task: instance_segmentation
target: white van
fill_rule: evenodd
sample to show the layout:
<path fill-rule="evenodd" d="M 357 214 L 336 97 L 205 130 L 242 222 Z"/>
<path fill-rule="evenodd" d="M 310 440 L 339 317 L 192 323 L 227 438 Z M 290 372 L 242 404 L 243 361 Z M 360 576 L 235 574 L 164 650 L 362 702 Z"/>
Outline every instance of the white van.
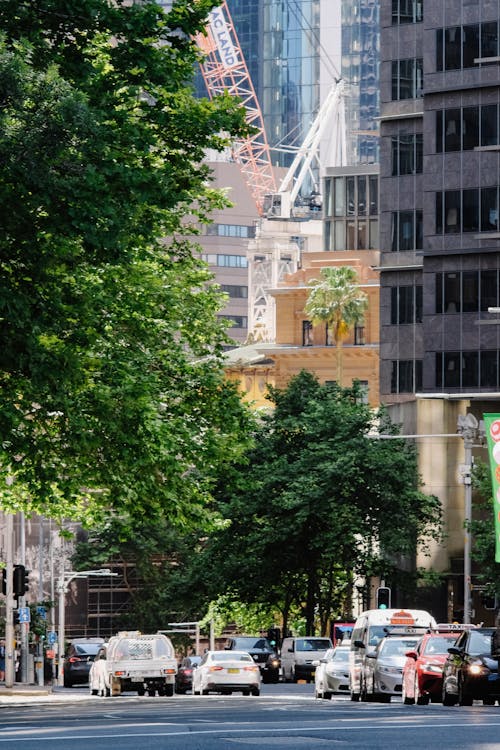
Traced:
<path fill-rule="evenodd" d="M 323 658 L 327 649 L 334 647 L 330 638 L 321 637 L 305 636 L 307 637 L 288 637 L 283 640 L 281 648 L 281 668 L 284 681 L 291 681 L 295 682 L 299 679 L 304 679 L 308 682 L 314 681 L 315 669 L 314 661 L 318 661 Z"/>
<path fill-rule="evenodd" d="M 402 635 L 417 634 L 423 634 L 430 628 L 435 628 L 437 624 L 433 616 L 425 610 L 403 609 L 374 609 L 362 612 L 355 623 L 351 637 L 351 646 L 349 664 L 349 675 L 350 695 L 352 701 L 359 701 L 360 696 L 364 699 L 366 692 L 364 688 L 364 677 L 366 653 L 374 649 L 377 644 L 389 631 L 393 633 L 400 631 Z"/>

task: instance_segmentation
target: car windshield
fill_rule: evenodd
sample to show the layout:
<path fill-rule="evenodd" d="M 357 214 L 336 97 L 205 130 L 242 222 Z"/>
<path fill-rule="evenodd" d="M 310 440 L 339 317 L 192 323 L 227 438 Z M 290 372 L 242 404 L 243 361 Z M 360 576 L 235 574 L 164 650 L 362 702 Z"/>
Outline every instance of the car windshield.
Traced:
<path fill-rule="evenodd" d="M 114 656 L 115 659 L 120 660 L 125 660 L 129 659 L 133 660 L 142 659 L 153 659 L 153 654 L 152 641 L 131 639 L 123 639 L 117 644 Z"/>
<path fill-rule="evenodd" d="M 470 635 L 468 652 L 470 655 L 491 654 L 492 640 L 492 634 L 488 632 L 487 633 L 474 631 L 470 631 Z"/>
<path fill-rule="evenodd" d="M 75 648 L 75 652 L 79 655 L 96 655 L 99 650 L 103 645 L 100 643 L 86 643 L 84 644 L 74 644 Z"/>
<path fill-rule="evenodd" d="M 436 636 L 428 639 L 425 645 L 422 653 L 426 655 L 447 655 L 449 646 L 452 646 L 456 639 L 456 636 L 452 636 L 448 637 L 444 636 Z"/>
<path fill-rule="evenodd" d="M 244 638 L 236 638 L 235 641 L 237 648 L 245 649 L 260 650 L 267 650 L 271 652 L 272 648 L 269 642 L 264 638 L 242 637 Z"/>
<path fill-rule="evenodd" d="M 221 651 L 216 654 L 212 654 L 211 661 L 216 662 L 224 662 L 239 661 L 250 662 L 254 663 L 253 660 L 249 654 L 244 654 L 230 651 L 224 652 Z"/>
<path fill-rule="evenodd" d="M 329 639 L 312 639 L 305 638 L 301 639 L 297 639 L 296 644 L 295 651 L 324 651 L 331 647 L 331 643 Z"/>
<path fill-rule="evenodd" d="M 349 659 L 349 649 L 345 648 L 341 648 L 343 649 L 338 649 L 334 652 L 332 660 L 337 663 L 348 663 Z"/>
<path fill-rule="evenodd" d="M 418 639 L 395 639 L 387 638 L 381 645 L 379 655 L 382 656 L 390 656 L 405 655 L 407 651 L 414 649 Z"/>

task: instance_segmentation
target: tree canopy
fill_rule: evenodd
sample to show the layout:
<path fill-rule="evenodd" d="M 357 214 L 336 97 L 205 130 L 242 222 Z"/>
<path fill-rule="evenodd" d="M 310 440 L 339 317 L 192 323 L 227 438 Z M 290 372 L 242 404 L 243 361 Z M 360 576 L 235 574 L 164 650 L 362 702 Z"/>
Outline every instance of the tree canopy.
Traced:
<path fill-rule="evenodd" d="M 199 562 L 201 581 L 219 595 L 221 585 L 235 590 L 243 601 L 273 602 L 281 609 L 285 623 L 293 607 L 301 609 L 310 634 L 318 614 L 324 628 L 329 618 L 341 616 L 350 611 L 349 600 L 356 577 L 384 576 L 386 581 L 397 580 L 402 558 L 413 562 L 418 547 L 429 537 L 437 538 L 440 533 L 440 506 L 437 498 L 421 493 L 415 450 L 406 440 L 374 441 L 368 436 L 376 420 L 384 432 L 395 430 L 383 413 L 374 414 L 362 401 L 360 389 L 321 385 L 313 375 L 303 371 L 284 389 L 271 389 L 270 397 L 275 405 L 273 413 L 264 417 L 246 464 L 219 488 L 221 513 L 230 520 L 229 525 L 211 536 Z"/>
<path fill-rule="evenodd" d="M 155 1 L 129 4 L 121 0 L 41 0 L 35 3 L 6 0 L 0 4 L 0 162 L 2 166 L 0 202 L 0 475 L 15 482 L 1 485 L 0 498 L 3 508 L 33 510 L 56 518 L 69 517 L 91 522 L 111 511 L 133 524 L 134 516 L 163 517 L 185 524 L 205 513 L 214 479 L 244 448 L 248 419 L 235 389 L 223 380 L 220 356 L 226 335 L 216 316 L 224 302 L 188 239 L 192 217 L 204 222 L 214 206 L 224 206 L 224 198 L 212 188 L 203 158 L 206 148 L 221 149 L 227 141 L 219 134 L 244 132 L 244 113 L 237 101 L 223 95 L 211 101 L 195 98 L 190 85 L 198 53 L 193 41 L 213 2 L 176 0 L 167 14 Z"/>
<path fill-rule="evenodd" d="M 331 329 L 337 352 L 337 377 L 339 385 L 343 385 L 343 360 L 342 343 L 352 326 L 359 324 L 363 319 L 368 303 L 367 295 L 361 290 L 356 282 L 357 278 L 355 270 L 347 265 L 334 268 L 326 267 L 321 269 L 319 279 L 315 279 L 310 282 L 310 288 L 305 308 L 306 314 L 310 316 L 313 324 L 326 323 Z"/>

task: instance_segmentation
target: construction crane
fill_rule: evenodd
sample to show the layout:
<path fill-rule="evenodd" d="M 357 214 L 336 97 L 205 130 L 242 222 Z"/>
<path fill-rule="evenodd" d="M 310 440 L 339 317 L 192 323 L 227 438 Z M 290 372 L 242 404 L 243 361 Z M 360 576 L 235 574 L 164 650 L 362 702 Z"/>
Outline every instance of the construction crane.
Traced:
<path fill-rule="evenodd" d="M 195 39 L 198 46 L 205 54 L 205 58 L 200 67 L 210 99 L 223 92 L 239 97 L 246 111 L 246 120 L 254 129 L 254 133 L 245 138 L 235 140 L 232 147 L 232 155 L 235 162 L 239 165 L 251 193 L 256 203 L 259 214 L 263 213 L 265 195 L 276 191 L 276 185 L 272 167 L 270 151 L 265 132 L 262 114 L 226 1 L 224 1 L 210 12 L 205 34 L 199 33 Z"/>
<path fill-rule="evenodd" d="M 344 92 L 343 80 L 339 79 L 333 85 L 318 112 L 301 146 L 297 149 L 294 159 L 277 192 L 266 195 L 264 206 L 264 214 L 270 218 L 288 219 L 294 216 L 305 217 L 309 211 L 314 212 L 321 209 L 321 198 L 317 187 L 308 198 L 305 214 L 303 206 L 295 206 L 301 190 L 307 178 L 314 180 L 313 165 L 317 166 L 317 170 L 321 175 L 320 152 L 320 145 L 327 131 L 332 134 L 329 140 L 330 154 L 328 165 L 332 167 L 347 165 L 347 145 L 345 121 Z"/>

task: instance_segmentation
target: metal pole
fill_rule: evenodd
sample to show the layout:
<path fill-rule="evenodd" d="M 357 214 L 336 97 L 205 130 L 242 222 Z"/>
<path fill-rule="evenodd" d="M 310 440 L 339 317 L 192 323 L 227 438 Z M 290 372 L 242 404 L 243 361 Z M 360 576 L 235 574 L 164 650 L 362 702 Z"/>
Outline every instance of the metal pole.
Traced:
<path fill-rule="evenodd" d="M 210 622 L 210 650 L 215 650 L 215 639 L 214 626 L 214 622 L 212 619 Z"/>
<path fill-rule="evenodd" d="M 20 625 L 20 651 L 21 683 L 28 683 L 28 643 L 29 623 L 23 621 Z M 19 513 L 20 533 L 20 564 L 26 566 L 26 542 L 25 519 L 25 515 L 22 511 Z M 26 604 L 26 598 L 23 592 L 18 599 L 18 604 L 19 608 L 25 608 Z"/>
<path fill-rule="evenodd" d="M 59 599 L 59 604 L 58 615 L 59 619 L 58 632 L 58 673 L 57 684 L 60 686 L 64 686 L 64 652 L 65 630 L 65 602 L 66 582 L 63 574 L 59 581 L 58 587 Z"/>
<path fill-rule="evenodd" d="M 472 519 L 472 486 L 471 482 L 472 452 L 473 438 L 466 432 L 464 432 L 464 454 L 465 464 L 467 468 L 464 478 L 464 583 L 464 611 L 463 620 L 464 624 L 470 624 L 471 620 L 471 533 L 470 526 Z"/>
<path fill-rule="evenodd" d="M 14 683 L 15 669 L 14 627 L 13 618 L 14 603 L 13 580 L 13 536 L 14 530 L 13 515 L 7 512 L 6 517 L 6 612 L 5 635 L 6 662 L 5 667 L 5 687 L 12 688 Z"/>
<path fill-rule="evenodd" d="M 200 629 L 199 622 L 196 622 L 195 627 L 195 652 L 198 656 L 200 652 Z"/>

